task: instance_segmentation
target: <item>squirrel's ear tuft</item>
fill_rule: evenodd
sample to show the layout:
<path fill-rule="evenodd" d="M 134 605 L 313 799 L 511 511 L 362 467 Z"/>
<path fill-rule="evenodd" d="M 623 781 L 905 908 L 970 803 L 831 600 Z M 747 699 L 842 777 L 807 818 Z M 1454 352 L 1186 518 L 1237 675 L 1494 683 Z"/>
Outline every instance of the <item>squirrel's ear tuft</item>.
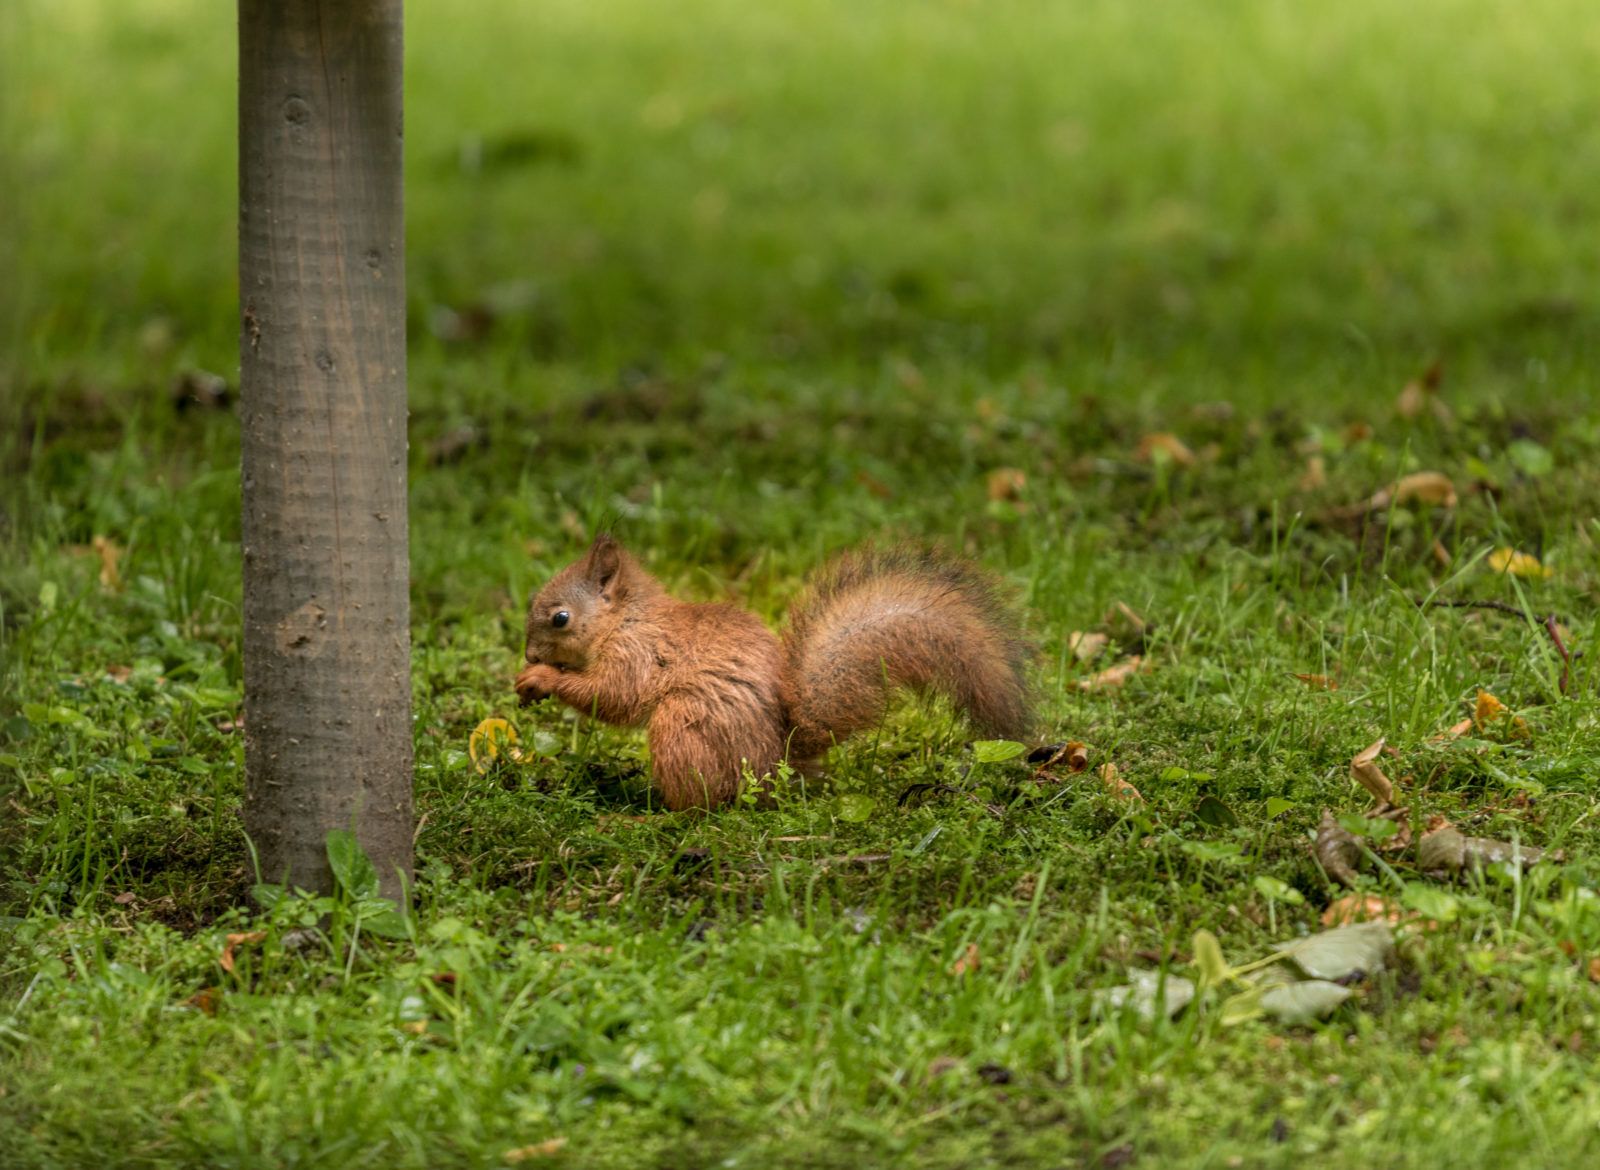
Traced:
<path fill-rule="evenodd" d="M 621 567 L 622 559 L 622 550 L 620 545 L 608 532 L 597 535 L 586 556 L 586 577 L 602 590 L 612 583 Z"/>

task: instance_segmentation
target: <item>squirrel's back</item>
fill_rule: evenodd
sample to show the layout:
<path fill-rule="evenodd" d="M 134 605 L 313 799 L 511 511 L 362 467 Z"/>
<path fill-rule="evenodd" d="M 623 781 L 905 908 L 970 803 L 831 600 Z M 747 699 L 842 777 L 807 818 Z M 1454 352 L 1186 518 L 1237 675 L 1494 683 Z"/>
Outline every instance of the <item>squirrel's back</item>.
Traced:
<path fill-rule="evenodd" d="M 784 640 L 785 661 L 784 697 L 790 723 L 788 748 L 791 758 L 803 761 L 882 719 L 895 687 L 943 694 L 986 735 L 1007 738 L 1025 738 L 1032 724 L 1024 667 L 1031 650 L 995 583 L 975 565 L 926 549 L 900 546 L 886 549 L 865 548 L 842 555 L 816 576 L 793 607 Z"/>

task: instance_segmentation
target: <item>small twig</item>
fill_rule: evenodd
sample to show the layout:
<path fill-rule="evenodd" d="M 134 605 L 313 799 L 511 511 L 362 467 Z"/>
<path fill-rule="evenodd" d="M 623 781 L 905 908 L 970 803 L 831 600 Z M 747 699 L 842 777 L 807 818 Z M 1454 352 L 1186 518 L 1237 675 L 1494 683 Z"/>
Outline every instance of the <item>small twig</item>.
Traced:
<path fill-rule="evenodd" d="M 1562 667 L 1559 683 L 1560 692 L 1564 695 L 1568 694 L 1571 653 L 1564 643 L 1560 633 L 1560 627 L 1555 614 L 1548 614 L 1544 620 L 1544 627 L 1562 660 Z"/>
<path fill-rule="evenodd" d="M 1499 600 L 1444 600 L 1414 599 L 1418 608 L 1465 608 L 1490 610 L 1507 613 L 1521 618 L 1531 624 L 1540 624 L 1551 640 L 1563 663 L 1559 684 L 1560 694 L 1567 695 L 1569 691 L 1571 661 L 1573 656 L 1560 634 L 1561 616 L 1551 611 L 1539 619 L 1526 609 Z"/>

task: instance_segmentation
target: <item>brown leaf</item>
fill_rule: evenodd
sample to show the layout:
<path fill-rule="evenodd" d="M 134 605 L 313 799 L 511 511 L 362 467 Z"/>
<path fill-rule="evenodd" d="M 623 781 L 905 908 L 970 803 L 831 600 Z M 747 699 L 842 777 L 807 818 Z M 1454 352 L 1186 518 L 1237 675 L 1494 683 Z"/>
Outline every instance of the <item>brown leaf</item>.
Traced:
<path fill-rule="evenodd" d="M 856 482 L 866 489 L 875 498 L 886 500 L 892 498 L 894 493 L 892 488 L 862 468 L 855 473 Z"/>
<path fill-rule="evenodd" d="M 1140 671 L 1143 661 L 1141 656 L 1133 655 L 1102 671 L 1086 679 L 1079 680 L 1076 685 L 1080 691 L 1098 691 L 1122 686 L 1129 678 Z"/>
<path fill-rule="evenodd" d="M 132 675 L 132 668 L 125 665 L 112 665 L 107 667 L 105 673 L 112 681 L 124 685 Z"/>
<path fill-rule="evenodd" d="M 1591 982 L 1600 983 L 1600 957 L 1594 957 L 1589 960 L 1586 969 L 1587 976 Z"/>
<path fill-rule="evenodd" d="M 981 965 L 981 958 L 979 948 L 976 943 L 968 943 L 962 955 L 957 958 L 950 968 L 950 974 L 955 977 L 963 977 L 971 972 L 977 971 Z"/>
<path fill-rule="evenodd" d="M 1560 850 L 1549 853 L 1538 847 L 1464 835 L 1451 824 L 1445 822 L 1423 836 L 1417 847 L 1417 864 L 1420 869 L 1454 872 L 1479 869 L 1489 865 L 1505 862 L 1525 868 L 1543 860 L 1546 856 L 1555 861 L 1564 860 Z"/>
<path fill-rule="evenodd" d="M 124 891 L 114 897 L 113 902 L 118 905 L 129 905 L 133 903 L 137 900 L 137 895 L 131 891 Z"/>
<path fill-rule="evenodd" d="M 1466 718 L 1459 721 L 1438 735 L 1432 737 L 1432 741 L 1438 741 L 1458 738 L 1473 730 L 1474 720 L 1470 718 Z"/>
<path fill-rule="evenodd" d="M 1109 635 L 1099 632 L 1071 631 L 1066 638 L 1067 647 L 1077 660 L 1081 662 L 1089 661 L 1099 657 L 1109 644 Z"/>
<path fill-rule="evenodd" d="M 1123 602 L 1117 600 L 1103 617 L 1102 623 L 1119 642 L 1126 643 L 1136 642 L 1144 638 L 1150 627 L 1148 622 L 1137 612 Z"/>
<path fill-rule="evenodd" d="M 1364 921 L 1379 920 L 1397 924 L 1405 915 L 1396 903 L 1388 899 L 1371 895 L 1349 894 L 1334 900 L 1323 912 L 1320 922 L 1326 927 L 1336 927 Z"/>
<path fill-rule="evenodd" d="M 564 1136 L 559 1136 L 534 1144 L 505 1151 L 502 1156 L 506 1162 L 513 1165 L 526 1161 L 556 1156 L 566 1145 L 569 1140 Z"/>
<path fill-rule="evenodd" d="M 1340 825 L 1331 810 L 1324 808 L 1313 845 L 1314 858 L 1329 876 L 1347 886 L 1356 886 L 1356 869 L 1363 856 L 1358 840 Z"/>
<path fill-rule="evenodd" d="M 1298 486 L 1301 491 L 1312 491 L 1324 487 L 1327 482 L 1325 459 L 1321 454 L 1314 454 L 1308 457 L 1306 469 L 1298 481 Z"/>
<path fill-rule="evenodd" d="M 1019 501 L 1022 497 L 1026 482 L 1026 475 L 1021 469 L 1008 467 L 1002 467 L 989 471 L 986 482 L 988 498 L 992 501 Z"/>
<path fill-rule="evenodd" d="M 1141 462 L 1150 463 L 1161 461 L 1168 461 L 1180 467 L 1189 467 L 1195 463 L 1196 458 L 1192 450 L 1175 435 L 1170 433 L 1161 432 L 1148 434 L 1142 437 L 1135 451 L 1135 458 Z"/>
<path fill-rule="evenodd" d="M 1396 505 L 1416 504 L 1454 508 L 1458 502 L 1458 495 L 1452 480 L 1442 473 L 1429 471 L 1411 473 L 1397 481 L 1391 488 L 1376 493 L 1370 503 L 1374 511 L 1388 507 L 1391 502 Z"/>
<path fill-rule="evenodd" d="M 124 551 L 107 537 L 100 535 L 93 535 L 91 543 L 100 561 L 99 581 L 102 587 L 113 591 L 121 589 L 121 581 L 118 569 L 118 562 Z"/>
<path fill-rule="evenodd" d="M 1326 675 L 1307 673 L 1296 673 L 1292 676 L 1312 689 L 1332 691 L 1338 691 L 1338 683 L 1336 679 Z"/>
<path fill-rule="evenodd" d="M 1374 429 L 1368 421 L 1356 420 L 1346 425 L 1341 432 L 1341 438 L 1348 446 L 1371 439 L 1375 433 Z"/>
<path fill-rule="evenodd" d="M 1115 798 L 1144 804 L 1143 796 L 1133 785 L 1119 776 L 1116 764 L 1108 761 L 1096 771 L 1108 793 Z"/>
<path fill-rule="evenodd" d="M 942 1055 L 932 1059 L 927 1066 L 926 1077 L 931 1080 L 939 1078 L 960 1067 L 961 1062 L 958 1058 L 946 1055 Z"/>
<path fill-rule="evenodd" d="M 1392 783 L 1374 761 L 1383 750 L 1386 741 L 1382 737 L 1352 758 L 1350 766 L 1351 777 L 1365 788 L 1379 805 L 1388 806 L 1393 804 L 1394 793 Z"/>
<path fill-rule="evenodd" d="M 223 993 L 221 989 L 216 987 L 208 987 L 201 989 L 183 1001 L 183 1006 L 194 1008 L 209 1017 L 215 1017 Z"/>
<path fill-rule="evenodd" d="M 258 943 L 264 941 L 268 932 L 259 930 L 255 931 L 226 934 L 225 945 L 220 958 L 220 964 L 225 972 L 233 973 L 235 969 L 235 948 L 241 945 Z"/>

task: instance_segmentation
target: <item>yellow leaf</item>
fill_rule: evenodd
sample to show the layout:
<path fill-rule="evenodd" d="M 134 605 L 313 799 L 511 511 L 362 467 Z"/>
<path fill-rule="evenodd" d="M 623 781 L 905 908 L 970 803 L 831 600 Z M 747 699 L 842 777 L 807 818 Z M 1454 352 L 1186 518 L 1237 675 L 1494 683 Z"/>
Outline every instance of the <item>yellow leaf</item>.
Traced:
<path fill-rule="evenodd" d="M 1026 485 L 1026 474 L 1019 469 L 1008 467 L 1000 467 L 989 472 L 986 480 L 987 496 L 992 501 L 1017 501 L 1021 499 Z"/>
<path fill-rule="evenodd" d="M 1452 480 L 1441 472 L 1424 471 L 1411 474 L 1401 478 L 1391 488 L 1376 494 L 1372 502 L 1373 508 L 1383 508 L 1392 503 L 1399 505 L 1414 503 L 1429 506 L 1455 507 L 1458 502 L 1458 494 Z"/>
<path fill-rule="evenodd" d="M 121 588 L 121 583 L 118 565 L 123 550 L 107 537 L 100 535 L 94 535 L 91 543 L 100 560 L 99 580 L 102 587 L 113 591 Z"/>
<path fill-rule="evenodd" d="M 1115 762 L 1107 762 L 1097 770 L 1099 777 L 1110 795 L 1117 798 L 1143 804 L 1142 794 L 1129 782 L 1121 778 Z"/>
<path fill-rule="evenodd" d="M 513 762 L 520 762 L 523 757 L 520 749 L 515 746 L 519 737 L 514 727 L 505 719 L 492 717 L 482 721 L 473 731 L 469 739 L 469 754 L 476 770 L 480 774 L 487 773 L 496 759 L 503 754 Z"/>
<path fill-rule="evenodd" d="M 1543 564 L 1535 556 L 1508 548 L 1499 548 L 1490 553 L 1487 559 L 1487 563 L 1491 570 L 1526 578 L 1550 578 L 1554 572 Z"/>

